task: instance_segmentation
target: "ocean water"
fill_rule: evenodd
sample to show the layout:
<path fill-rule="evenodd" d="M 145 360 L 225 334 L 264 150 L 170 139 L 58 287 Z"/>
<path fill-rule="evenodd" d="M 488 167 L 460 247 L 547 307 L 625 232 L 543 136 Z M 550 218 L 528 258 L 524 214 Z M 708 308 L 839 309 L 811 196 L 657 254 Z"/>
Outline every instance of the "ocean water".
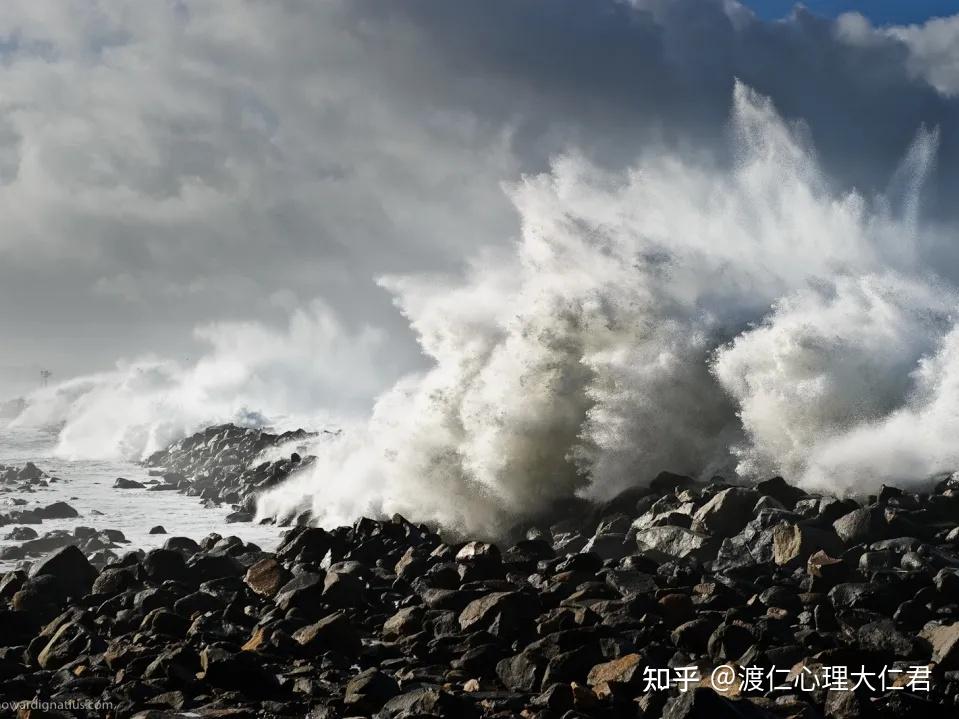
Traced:
<path fill-rule="evenodd" d="M 171 491 L 154 492 L 137 489 L 114 489 L 112 485 L 118 476 L 143 482 L 150 480 L 146 469 L 132 462 L 93 460 L 70 461 L 56 457 L 53 451 L 56 439 L 54 432 L 29 428 L 8 428 L 0 424 L 0 465 L 20 466 L 31 460 L 41 469 L 62 480 L 27 492 L 0 485 L 0 513 L 6 513 L 12 509 L 28 509 L 63 501 L 75 508 L 81 516 L 71 519 L 45 520 L 41 525 L 29 525 L 41 535 L 53 529 L 73 530 L 77 526 L 120 530 L 130 542 L 116 553 L 138 548 L 146 549 L 160 546 L 171 536 L 187 536 L 198 540 L 212 532 L 225 536 L 234 535 L 268 550 L 276 547 L 282 530 L 276 526 L 247 523 L 226 523 L 225 518 L 233 509 L 229 506 L 205 508 L 200 499 Z M 4 539 L 17 524 L 0 526 L 0 547 L 18 543 Z M 160 524 L 167 530 L 167 535 L 151 535 L 148 530 Z M 14 567 L 18 562 L 0 562 L 0 572 Z M 14 507 L 13 498 L 26 500 L 26 506 Z"/>

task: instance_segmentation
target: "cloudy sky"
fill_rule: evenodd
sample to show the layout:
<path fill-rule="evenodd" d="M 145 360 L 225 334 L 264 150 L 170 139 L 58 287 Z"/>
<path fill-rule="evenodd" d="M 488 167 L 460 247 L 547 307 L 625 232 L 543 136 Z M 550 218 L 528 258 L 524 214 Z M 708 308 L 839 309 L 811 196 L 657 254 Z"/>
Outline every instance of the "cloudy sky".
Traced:
<path fill-rule="evenodd" d="M 776 0 L 457 0 L 273 0 L 6 0 L 0 25 L 0 395 L 34 387 L 41 366 L 63 378 L 111 367 L 118 359 L 153 354 L 185 361 L 203 350 L 196 326 L 243 321 L 267 328 L 285 326 L 292 311 L 320 300 L 348 328 L 377 327 L 389 338 L 380 359 L 386 376 L 417 364 L 418 350 L 405 322 L 374 279 L 385 273 L 456 273 L 479 248 L 509 244 L 519 232 L 515 215 L 501 184 L 547 168 L 551 156 L 574 149 L 602 166 L 623 167 L 651 146 L 682 153 L 722 152 L 735 77 L 772 98 L 785 117 L 804 122 L 833 181 L 869 192 L 881 191 L 920 126 L 940 127 L 939 163 L 926 213 L 942 224 L 957 220 L 959 177 L 959 16 L 948 17 L 953 2 L 811 0 L 804 10 Z"/>

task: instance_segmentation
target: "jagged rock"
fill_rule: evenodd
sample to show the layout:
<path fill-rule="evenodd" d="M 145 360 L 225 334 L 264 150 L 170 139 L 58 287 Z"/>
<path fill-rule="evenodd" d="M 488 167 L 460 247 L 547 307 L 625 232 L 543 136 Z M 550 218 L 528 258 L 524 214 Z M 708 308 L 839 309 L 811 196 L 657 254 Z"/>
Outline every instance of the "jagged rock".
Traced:
<path fill-rule="evenodd" d="M 38 655 L 37 662 L 42 669 L 57 669 L 81 654 L 94 652 L 102 642 L 89 633 L 87 629 L 77 622 L 71 621 L 62 624 L 50 638 Z"/>
<path fill-rule="evenodd" d="M 738 487 L 732 487 L 719 492 L 695 512 L 693 518 L 703 526 L 711 533 L 723 537 L 728 537 L 739 533 L 746 525 L 753 516 L 753 509 L 759 496 L 755 490 Z"/>
<path fill-rule="evenodd" d="M 796 524 L 780 524 L 773 528 L 773 561 L 778 565 L 792 568 L 806 563 L 810 556 L 816 552 L 823 551 L 829 554 L 841 552 L 841 545 L 838 539 L 833 533 L 812 527 Z"/>
<path fill-rule="evenodd" d="M 247 570 L 244 581 L 257 594 L 267 597 L 274 597 L 290 578 L 289 572 L 278 562 L 272 558 L 266 558 L 254 564 Z"/>
<path fill-rule="evenodd" d="M 507 621 L 513 625 L 518 625 L 530 622 L 537 612 L 535 599 L 524 593 L 518 592 L 495 592 L 479 598 L 469 603 L 460 614 L 458 620 L 462 631 L 475 631 L 488 628 L 496 620 Z"/>
<path fill-rule="evenodd" d="M 603 559 L 620 559 L 628 555 L 635 550 L 635 546 L 632 542 L 627 543 L 625 534 L 604 533 L 595 535 L 589 540 L 582 550 L 585 553 L 593 553 Z"/>
<path fill-rule="evenodd" d="M 360 579 L 353 575 L 345 572 L 331 571 L 325 575 L 322 596 L 324 601 L 331 606 L 342 608 L 358 606 L 364 602 L 365 594 L 365 585 Z"/>
<path fill-rule="evenodd" d="M 452 695 L 440 689 L 428 688 L 419 688 L 395 697 L 386 702 L 381 710 L 376 715 L 376 719 L 401 719 L 430 716 L 441 717 L 452 719 L 460 717 L 466 719 L 472 712 L 467 712 L 464 704 Z"/>
<path fill-rule="evenodd" d="M 868 507 L 854 510 L 837 519 L 833 524 L 833 528 L 840 539 L 847 544 L 867 543 L 881 538 L 881 517 L 874 508 Z"/>
<path fill-rule="evenodd" d="M 299 629 L 293 634 L 293 638 L 302 646 L 312 652 L 327 650 L 333 650 L 352 657 L 360 650 L 361 644 L 360 636 L 347 617 L 341 612 L 336 612 L 315 623 Z"/>
<path fill-rule="evenodd" d="M 825 551 L 821 550 L 811 554 L 807 561 L 807 571 L 810 576 L 823 579 L 834 582 L 844 579 L 848 574 L 848 566 L 843 560 L 829 556 Z"/>
<path fill-rule="evenodd" d="M 542 663 L 537 661 L 531 653 L 525 651 L 502 660 L 496 664 L 496 674 L 500 681 L 508 690 L 515 691 L 530 692 L 540 685 L 543 671 Z"/>
<path fill-rule="evenodd" d="M 424 612 L 423 607 L 415 606 L 400 609 L 384 623 L 382 631 L 383 637 L 389 639 L 411 635 L 416 633 L 421 629 Z"/>
<path fill-rule="evenodd" d="M 931 650 L 931 660 L 946 669 L 954 669 L 959 668 L 959 622 L 948 624 L 926 626 L 920 633 L 920 637 L 927 642 Z"/>
<path fill-rule="evenodd" d="M 619 658 L 593 666 L 587 677 L 587 685 L 601 698 L 617 695 L 633 695 L 642 685 L 643 673 L 646 663 L 640 654 L 632 653 Z"/>
<path fill-rule="evenodd" d="M 636 533 L 636 540 L 640 548 L 652 552 L 663 559 L 695 559 L 699 561 L 707 561 L 715 555 L 718 544 L 716 539 L 707 535 L 695 532 L 677 526 L 665 526 L 642 529 Z"/>

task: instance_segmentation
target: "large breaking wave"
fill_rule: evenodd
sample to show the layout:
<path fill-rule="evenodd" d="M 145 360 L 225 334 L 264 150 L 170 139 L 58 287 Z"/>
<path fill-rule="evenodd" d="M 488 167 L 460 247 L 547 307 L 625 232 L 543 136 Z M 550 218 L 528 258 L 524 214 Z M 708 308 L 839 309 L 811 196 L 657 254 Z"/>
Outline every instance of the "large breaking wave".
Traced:
<path fill-rule="evenodd" d="M 365 421 L 342 420 L 345 432 L 317 447 L 318 463 L 261 499 L 261 515 L 288 515 L 308 505 L 322 523 L 347 521 L 364 512 L 397 512 L 475 532 L 493 533 L 523 515 L 575 494 L 601 498 L 648 480 L 663 468 L 703 476 L 721 473 L 749 478 L 779 473 L 804 484 L 863 492 L 884 482 L 913 483 L 959 464 L 959 332 L 954 319 L 959 300 L 954 279 L 940 269 L 944 231 L 922 224 L 920 199 L 936 154 L 937 132 L 921 128 L 883 197 L 836 190 L 817 164 L 807 128 L 782 121 L 769 100 L 737 83 L 730 126 L 736 160 L 732 169 L 717 161 L 650 150 L 627 172 L 610 173 L 573 154 L 556 159 L 550 172 L 507 186 L 522 223 L 516 243 L 478 253 L 462 277 L 382 277 L 419 340 L 430 366 L 381 393 Z M 179 369 L 145 405 L 117 373 L 65 409 L 64 449 L 86 446 L 91 422 L 122 396 L 137 409 L 116 435 L 156 438 L 155 405 L 160 402 L 175 432 L 244 406 L 267 414 L 314 411 L 323 405 L 322 392 L 308 392 L 310 406 L 285 404 L 311 385 L 332 391 L 337 382 L 308 369 L 324 359 L 311 352 L 281 352 L 261 357 L 252 376 L 269 375 L 275 380 L 252 394 L 246 384 L 251 372 L 223 334 L 216 346 L 217 362 L 239 363 L 238 380 L 197 395 L 197 368 Z M 369 341 L 346 335 L 363 377 L 375 363 Z M 167 398 L 185 389 L 194 400 L 184 420 Z M 349 362 L 339 362 L 342 384 L 354 380 Z"/>

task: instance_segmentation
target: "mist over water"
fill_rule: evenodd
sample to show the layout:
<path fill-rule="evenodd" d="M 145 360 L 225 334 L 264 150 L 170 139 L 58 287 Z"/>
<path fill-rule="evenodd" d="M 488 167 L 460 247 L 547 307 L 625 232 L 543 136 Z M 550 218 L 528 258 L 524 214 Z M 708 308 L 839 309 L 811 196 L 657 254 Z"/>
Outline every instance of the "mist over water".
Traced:
<path fill-rule="evenodd" d="M 779 472 L 794 482 L 844 492 L 866 492 L 884 482 L 915 483 L 959 464 L 959 338 L 956 282 L 939 272 L 943 230 L 922 224 L 921 189 L 934 164 L 938 133 L 921 128 L 883 197 L 836 190 L 821 170 L 804 126 L 784 123 L 768 100 L 740 84 L 735 89 L 729 136 L 737 158 L 733 166 L 649 149 L 627 172 L 610 173 L 573 154 L 555 159 L 550 172 L 507 185 L 522 226 L 513 247 L 477 253 L 461 277 L 392 276 L 380 279 L 416 335 L 431 366 L 379 393 L 367 418 L 352 408 L 378 390 L 377 364 L 386 340 L 373 328 L 351 333 L 320 308 L 296 312 L 286 333 L 269 333 L 252 325 L 223 325 L 210 334 L 212 353 L 189 368 L 160 361 L 129 364 L 108 375 L 77 380 L 33 396 L 21 423 L 62 422 L 58 452 L 71 456 L 142 455 L 181 433 L 243 414 L 261 422 L 283 417 L 336 423 L 344 432 L 320 440 L 314 466 L 260 499 L 260 515 L 289 515 L 308 505 L 322 524 L 351 521 L 360 513 L 395 512 L 472 532 L 494 534 L 517 519 L 573 494 L 601 498 L 650 479 L 661 470 L 749 479 Z"/>

